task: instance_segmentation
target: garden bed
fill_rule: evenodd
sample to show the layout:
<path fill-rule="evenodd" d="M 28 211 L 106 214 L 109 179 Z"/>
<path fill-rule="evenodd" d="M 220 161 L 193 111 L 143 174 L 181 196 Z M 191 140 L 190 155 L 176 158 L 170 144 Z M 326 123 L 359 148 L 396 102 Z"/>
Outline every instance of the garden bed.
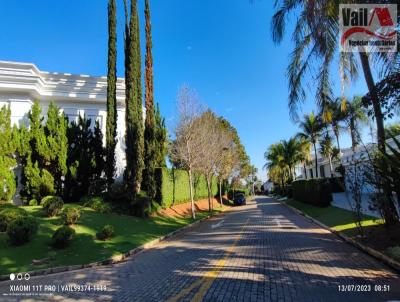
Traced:
<path fill-rule="evenodd" d="M 20 246 L 12 246 L 8 242 L 6 233 L 0 233 L 0 275 L 8 274 L 12 272 L 24 272 L 59 266 L 78 265 L 104 260 L 124 253 L 136 247 L 167 234 L 195 221 L 189 217 L 172 217 L 159 215 L 148 219 L 143 219 L 131 216 L 120 215 L 112 213 L 99 213 L 89 208 L 82 208 L 82 216 L 78 223 L 72 226 L 76 233 L 71 245 L 63 249 L 54 249 L 50 244 L 51 238 L 54 232 L 61 224 L 61 217 L 44 217 L 42 206 L 28 206 L 23 208 L 30 214 L 36 217 L 39 223 L 39 229 L 30 242 Z M 96 240 L 96 233 L 106 224 L 112 225 L 116 235 L 107 241 Z M 200 219 L 209 215 L 208 211 L 197 213 L 196 219 Z M 64 207 L 74 206 L 72 204 L 68 204 Z M 215 211 L 221 211 L 217 207 Z"/>

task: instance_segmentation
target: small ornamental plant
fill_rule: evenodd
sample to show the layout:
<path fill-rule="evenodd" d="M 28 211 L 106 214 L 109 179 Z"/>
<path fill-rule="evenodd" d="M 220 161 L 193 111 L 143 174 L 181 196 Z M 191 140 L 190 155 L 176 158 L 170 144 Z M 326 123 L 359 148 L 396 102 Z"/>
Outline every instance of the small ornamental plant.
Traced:
<path fill-rule="evenodd" d="M 114 234 L 114 230 L 113 226 L 109 225 L 105 225 L 102 229 L 101 231 L 96 234 L 97 239 L 102 240 L 106 240 L 112 238 Z"/>

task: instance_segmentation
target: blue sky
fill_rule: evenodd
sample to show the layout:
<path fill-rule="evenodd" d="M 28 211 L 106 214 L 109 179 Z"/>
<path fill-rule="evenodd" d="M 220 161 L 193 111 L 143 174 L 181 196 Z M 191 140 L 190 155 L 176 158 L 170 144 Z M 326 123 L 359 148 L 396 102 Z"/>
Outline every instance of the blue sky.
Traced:
<path fill-rule="evenodd" d="M 270 22 L 273 11 L 273 1 L 267 0 L 254 1 L 244 0 L 165 0 L 151 2 L 155 88 L 155 98 L 158 102 L 171 130 L 176 119 L 176 96 L 180 86 L 185 83 L 195 89 L 203 102 L 218 114 L 224 116 L 235 126 L 252 161 L 260 171 L 260 176 L 265 177 L 263 153 L 270 144 L 282 139 L 287 139 L 299 130 L 290 120 L 287 107 L 288 88 L 285 73 L 292 46 L 289 36 L 278 46 L 273 44 L 270 32 Z M 107 61 L 107 0 L 44 0 L 38 1 L 20 0 L 3 2 L 0 12 L 0 59 L 35 63 L 41 70 L 96 75 L 106 75 Z M 123 13 L 122 0 L 118 0 L 118 75 L 123 77 Z M 352 85 L 351 93 L 363 94 L 368 90 L 361 79 Z M 313 101 L 314 93 L 309 92 L 309 100 L 303 107 L 304 113 L 314 109 Z M 348 136 L 344 134 L 342 146 L 350 145 Z M 338 84 L 338 65 L 332 71 Z M 139 0 L 139 9 L 143 20 L 143 1 Z M 341 88 L 336 84 L 335 90 L 338 95 Z"/>

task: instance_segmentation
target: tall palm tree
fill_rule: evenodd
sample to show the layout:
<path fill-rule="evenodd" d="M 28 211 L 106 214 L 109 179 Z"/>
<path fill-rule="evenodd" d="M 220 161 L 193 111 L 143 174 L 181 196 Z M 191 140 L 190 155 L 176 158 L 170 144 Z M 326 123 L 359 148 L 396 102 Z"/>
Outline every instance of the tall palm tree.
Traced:
<path fill-rule="evenodd" d="M 332 159 L 334 152 L 334 148 L 332 142 L 332 140 L 329 134 L 330 133 L 325 133 L 325 135 L 323 137 L 320 142 L 320 153 L 326 158 L 328 158 L 329 162 L 330 173 L 330 177 L 334 176 L 333 175 Z"/>
<path fill-rule="evenodd" d="M 269 176 L 273 181 L 281 184 L 283 189 L 285 181 L 288 177 L 287 169 L 288 170 L 287 165 L 284 160 L 284 150 L 283 146 L 281 142 L 271 145 L 265 153 L 264 156 L 267 162 L 264 167 L 268 169 Z"/>
<path fill-rule="evenodd" d="M 303 165 L 303 167 L 305 175 L 305 179 L 307 179 L 307 174 L 306 165 L 311 162 L 311 154 L 310 156 L 311 150 L 311 143 L 307 140 L 303 138 L 299 140 L 300 147 L 299 160 Z"/>
<path fill-rule="evenodd" d="M 354 151 L 357 146 L 360 142 L 361 138 L 360 137 L 360 127 L 368 122 L 368 118 L 366 113 L 362 105 L 362 97 L 356 96 L 350 101 L 346 101 L 346 117 L 345 115 L 347 125 L 350 133 L 352 144 L 352 150 Z"/>
<path fill-rule="evenodd" d="M 317 80 L 316 99 L 319 106 L 324 107 L 332 98 L 332 90 L 330 80 L 330 65 L 334 62 L 335 54 L 339 47 L 339 1 L 335 0 L 275 0 L 276 10 L 272 20 L 272 36 L 275 43 L 280 43 L 284 37 L 286 20 L 294 13 L 298 13 L 292 37 L 295 44 L 288 67 L 289 91 L 289 106 L 292 116 L 296 116 L 297 108 L 304 100 L 306 95 L 303 80 L 307 74 L 312 74 L 312 81 Z M 384 118 L 381 106 L 375 88 L 375 84 L 371 69 L 370 62 L 378 62 L 383 75 L 388 75 L 399 69 L 400 63 L 400 53 L 390 54 L 380 52 L 374 53 L 372 60 L 367 52 L 359 52 L 358 55 L 370 95 L 371 102 L 377 126 L 379 148 L 385 151 Z M 343 52 L 340 56 L 341 77 L 344 83 L 357 76 L 359 67 L 356 58 L 357 53 Z M 381 0 L 380 2 L 390 2 L 387 0 Z M 318 74 L 314 73 L 316 67 Z"/>
<path fill-rule="evenodd" d="M 317 116 L 312 112 L 309 114 L 304 115 L 303 120 L 299 122 L 299 126 L 301 130 L 297 135 L 298 138 L 308 140 L 313 146 L 314 150 L 315 160 L 316 178 L 318 178 L 318 161 L 317 148 L 316 146 L 319 138 L 324 128 L 324 124 L 319 116 Z"/>
<path fill-rule="evenodd" d="M 289 171 L 289 175 L 290 175 L 289 179 L 290 181 L 294 180 L 295 176 L 295 166 L 301 161 L 302 153 L 301 155 L 302 150 L 302 146 L 300 140 L 295 137 L 293 137 L 288 140 L 282 140 L 281 142 L 283 149 L 284 162 L 287 164 Z"/>
<path fill-rule="evenodd" d="M 340 137 L 340 133 L 343 128 L 342 124 L 346 118 L 346 102 L 341 98 L 339 97 L 334 100 L 327 103 L 324 109 L 323 107 L 321 114 L 324 122 L 330 125 L 336 140 L 337 150 L 341 151 L 339 139 Z"/>

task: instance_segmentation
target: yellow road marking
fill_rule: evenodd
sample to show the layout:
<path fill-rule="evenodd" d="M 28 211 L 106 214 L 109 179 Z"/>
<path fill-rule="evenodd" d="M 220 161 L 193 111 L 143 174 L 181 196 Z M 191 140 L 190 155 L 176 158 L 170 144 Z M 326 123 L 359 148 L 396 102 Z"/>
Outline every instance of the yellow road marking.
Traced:
<path fill-rule="evenodd" d="M 237 242 L 241 239 L 243 232 L 245 226 L 247 225 L 249 219 L 248 217 L 245 224 L 242 228 L 239 235 L 236 238 L 231 246 L 227 250 L 223 258 L 218 260 L 214 268 L 206 273 L 202 278 L 191 284 L 191 285 L 184 289 L 176 295 L 167 300 L 167 302 L 175 302 L 189 294 L 192 290 L 198 286 L 200 286 L 199 290 L 194 296 L 191 301 L 196 302 L 201 301 L 222 269 L 225 265 L 226 261 L 233 252 L 236 246 Z"/>

